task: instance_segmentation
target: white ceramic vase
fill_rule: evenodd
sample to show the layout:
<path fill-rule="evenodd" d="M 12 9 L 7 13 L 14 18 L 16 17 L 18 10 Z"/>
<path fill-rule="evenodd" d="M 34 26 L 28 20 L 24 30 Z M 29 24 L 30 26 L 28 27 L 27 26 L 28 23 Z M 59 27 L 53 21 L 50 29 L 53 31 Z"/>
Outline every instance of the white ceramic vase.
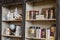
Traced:
<path fill-rule="evenodd" d="M 20 26 L 16 26 L 16 29 L 15 36 L 20 36 L 21 28 Z"/>

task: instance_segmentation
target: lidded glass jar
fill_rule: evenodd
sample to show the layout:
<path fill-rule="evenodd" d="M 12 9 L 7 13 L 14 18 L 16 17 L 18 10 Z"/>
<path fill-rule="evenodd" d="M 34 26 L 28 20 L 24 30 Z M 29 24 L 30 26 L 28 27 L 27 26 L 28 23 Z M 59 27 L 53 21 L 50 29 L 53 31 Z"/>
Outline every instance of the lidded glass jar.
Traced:
<path fill-rule="evenodd" d="M 35 37 L 35 26 L 31 26 L 30 28 L 29 26 L 29 37 Z"/>

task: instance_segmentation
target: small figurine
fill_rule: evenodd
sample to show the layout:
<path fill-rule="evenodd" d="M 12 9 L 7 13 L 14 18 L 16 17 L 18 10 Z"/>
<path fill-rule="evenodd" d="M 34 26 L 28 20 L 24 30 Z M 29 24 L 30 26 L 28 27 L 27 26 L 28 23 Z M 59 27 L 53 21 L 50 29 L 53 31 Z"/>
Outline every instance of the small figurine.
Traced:
<path fill-rule="evenodd" d="M 20 19 L 21 17 L 22 16 L 18 14 L 18 12 L 17 8 L 15 8 L 14 17 L 16 19 Z"/>

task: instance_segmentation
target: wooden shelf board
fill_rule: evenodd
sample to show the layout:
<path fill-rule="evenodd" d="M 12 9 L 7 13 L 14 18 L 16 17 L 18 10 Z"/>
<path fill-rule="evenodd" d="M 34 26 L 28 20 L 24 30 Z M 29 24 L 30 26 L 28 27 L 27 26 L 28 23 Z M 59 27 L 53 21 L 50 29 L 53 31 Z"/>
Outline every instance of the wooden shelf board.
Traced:
<path fill-rule="evenodd" d="M 21 3 L 19 2 L 17 3 L 11 3 L 3 5 L 4 6 L 8 6 L 15 5 L 22 4 L 22 1 Z"/>
<path fill-rule="evenodd" d="M 32 37 L 34 38 L 30 37 L 25 37 L 28 39 L 43 39 L 44 40 L 46 38 L 40 38 Z"/>
<path fill-rule="evenodd" d="M 26 21 L 56 21 L 56 19 L 38 19 L 40 20 L 36 19 L 30 19 Z"/>
<path fill-rule="evenodd" d="M 17 36 L 9 35 L 1 35 L 4 37 L 8 37 L 17 38 L 21 38 L 21 36 Z"/>
<path fill-rule="evenodd" d="M 45 0 L 26 0 L 26 2 L 36 2 L 43 1 Z"/>
<path fill-rule="evenodd" d="M 26 2 L 32 3 L 37 2 L 41 2 L 50 1 L 50 0 L 26 0 Z M 57 1 L 55 0 L 51 0 L 52 1 Z"/>
<path fill-rule="evenodd" d="M 23 20 L 3 20 L 3 22 L 21 22 Z"/>

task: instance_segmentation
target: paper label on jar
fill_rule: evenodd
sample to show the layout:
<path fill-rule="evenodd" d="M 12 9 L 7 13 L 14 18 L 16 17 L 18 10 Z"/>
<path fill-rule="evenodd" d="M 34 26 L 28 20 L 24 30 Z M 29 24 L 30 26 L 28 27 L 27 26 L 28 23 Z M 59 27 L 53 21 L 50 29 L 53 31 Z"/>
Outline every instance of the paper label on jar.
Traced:
<path fill-rule="evenodd" d="M 30 33 L 34 33 L 34 29 L 30 29 Z"/>

